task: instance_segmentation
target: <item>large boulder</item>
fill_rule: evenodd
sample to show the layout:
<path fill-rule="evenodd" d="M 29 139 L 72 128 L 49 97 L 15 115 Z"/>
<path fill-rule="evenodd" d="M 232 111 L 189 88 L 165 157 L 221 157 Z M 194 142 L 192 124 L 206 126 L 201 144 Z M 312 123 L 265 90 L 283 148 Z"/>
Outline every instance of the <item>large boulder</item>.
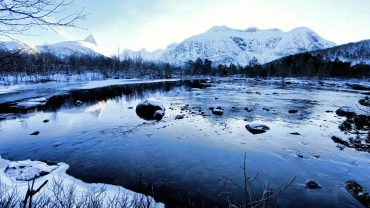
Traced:
<path fill-rule="evenodd" d="M 148 100 L 146 100 L 139 103 L 136 108 L 136 114 L 141 118 L 147 120 L 156 120 L 158 121 L 162 119 L 165 114 L 165 107 L 160 103 L 156 101 Z"/>
<path fill-rule="evenodd" d="M 261 124 L 249 124 L 245 126 L 248 131 L 253 134 L 259 134 L 264 133 L 270 129 L 268 126 Z"/>

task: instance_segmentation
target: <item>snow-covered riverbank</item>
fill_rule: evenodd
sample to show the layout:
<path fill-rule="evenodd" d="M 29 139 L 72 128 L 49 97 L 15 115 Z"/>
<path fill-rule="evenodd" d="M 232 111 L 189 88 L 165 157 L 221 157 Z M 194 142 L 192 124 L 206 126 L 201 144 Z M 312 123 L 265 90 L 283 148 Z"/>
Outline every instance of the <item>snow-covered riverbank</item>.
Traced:
<path fill-rule="evenodd" d="M 164 207 L 164 204 L 155 202 L 153 198 L 126 189 L 122 187 L 105 184 L 89 184 L 68 175 L 66 172 L 69 167 L 66 163 L 61 163 L 56 164 L 37 161 L 26 160 L 24 161 L 9 161 L 0 157 L 0 194 L 0 199 L 7 196 L 6 194 L 16 190 L 18 196 L 23 200 L 25 196 L 29 185 L 34 177 L 36 176 L 34 187 L 35 190 L 42 185 L 46 180 L 48 182 L 35 197 L 34 201 L 37 201 L 37 197 L 50 198 L 52 202 L 58 194 L 62 195 L 69 192 L 73 186 L 73 194 L 75 198 L 74 200 L 76 204 L 79 203 L 87 198 L 87 194 L 94 197 L 99 200 L 105 207 L 109 207 L 113 201 L 123 203 L 123 200 L 130 207 L 135 207 L 139 203 L 145 203 L 150 207 L 157 208 Z"/>

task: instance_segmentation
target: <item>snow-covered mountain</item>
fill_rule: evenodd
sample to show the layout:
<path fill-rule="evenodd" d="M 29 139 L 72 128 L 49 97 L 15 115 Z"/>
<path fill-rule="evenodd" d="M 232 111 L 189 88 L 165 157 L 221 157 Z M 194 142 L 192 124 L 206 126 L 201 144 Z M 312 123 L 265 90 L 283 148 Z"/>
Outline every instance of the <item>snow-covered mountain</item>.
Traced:
<path fill-rule="evenodd" d="M 78 41 L 67 41 L 53 44 L 41 45 L 36 46 L 39 52 L 50 53 L 54 54 L 62 58 L 68 57 L 72 55 L 76 55 L 79 56 L 84 55 L 97 56 L 101 56 L 101 55 L 109 57 L 109 55 L 100 48 L 99 47 L 95 39 L 92 35 L 89 35 L 86 39 Z"/>
<path fill-rule="evenodd" d="M 120 55 L 121 58 L 124 59 L 129 59 L 127 58 L 134 59 L 141 59 L 150 61 L 153 60 L 159 60 L 161 56 L 162 56 L 164 51 L 161 49 L 156 50 L 152 52 L 145 50 L 147 49 L 142 49 L 138 51 L 131 50 L 129 49 L 125 49 Z"/>
<path fill-rule="evenodd" d="M 6 51 L 17 52 L 21 52 L 30 54 L 35 53 L 38 51 L 36 47 L 23 43 L 16 41 L 9 41 L 7 42 L 3 41 L 5 42 L 0 42 L 0 50 Z"/>
<path fill-rule="evenodd" d="M 359 63 L 370 65 L 370 40 L 364 40 L 358 42 L 345 44 L 330 48 L 316 51 L 312 52 L 313 55 L 319 55 L 323 57 L 324 59 L 333 61 L 337 59 L 340 61 L 345 62 L 351 62 L 352 65 L 361 64 Z"/>
<path fill-rule="evenodd" d="M 16 41 L 11 41 L 5 42 L 7 41 L 0 42 L 0 50 L 13 51 L 18 51 L 31 54 L 34 53 L 51 53 L 57 55 L 58 57 L 65 58 L 74 55 L 80 56 L 82 55 L 99 56 L 103 55 L 109 57 L 109 55 L 102 49 L 98 45 L 93 35 L 89 35 L 86 39 L 77 41 L 66 41 L 53 44 L 49 44 L 34 46 Z"/>
<path fill-rule="evenodd" d="M 185 63 L 189 60 L 195 60 L 198 58 L 211 60 L 215 65 L 220 64 L 231 64 L 248 65 L 253 58 L 256 58 L 260 64 L 263 64 L 282 57 L 298 53 L 333 47 L 336 44 L 324 39 L 310 29 L 305 27 L 299 27 L 287 32 L 277 29 L 273 29 L 261 30 L 253 27 L 245 30 L 240 30 L 229 28 L 225 26 L 216 26 L 202 34 L 190 37 L 183 41 L 177 45 L 172 45 L 166 48 L 159 60 L 165 62 L 177 65 L 181 65 Z"/>

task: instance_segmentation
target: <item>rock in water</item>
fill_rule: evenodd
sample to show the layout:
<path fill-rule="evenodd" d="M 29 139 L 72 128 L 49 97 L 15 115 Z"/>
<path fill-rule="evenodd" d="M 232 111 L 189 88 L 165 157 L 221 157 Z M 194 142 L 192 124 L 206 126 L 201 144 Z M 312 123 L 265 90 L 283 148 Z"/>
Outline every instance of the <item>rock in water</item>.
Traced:
<path fill-rule="evenodd" d="M 306 188 L 311 189 L 321 189 L 322 188 L 317 182 L 310 180 L 312 181 L 308 181 L 306 184 Z"/>
<path fill-rule="evenodd" d="M 36 136 L 40 134 L 40 132 L 38 131 L 36 131 L 32 133 L 29 135 Z"/>
<path fill-rule="evenodd" d="M 183 114 L 179 115 L 176 115 L 175 120 L 179 120 L 184 118 L 186 116 Z"/>
<path fill-rule="evenodd" d="M 154 101 L 149 100 L 145 100 L 137 105 L 136 110 L 137 115 L 141 118 L 145 119 L 146 120 L 156 120 L 158 121 L 162 119 L 165 114 L 165 109 L 163 105 L 161 103 Z"/>
<path fill-rule="evenodd" d="M 270 129 L 268 126 L 261 124 L 249 124 L 245 126 L 248 131 L 253 134 L 259 134 L 264 133 Z"/>
<path fill-rule="evenodd" d="M 243 109 L 248 112 L 252 112 L 253 110 L 253 109 L 246 107 Z"/>
<path fill-rule="evenodd" d="M 298 136 L 301 135 L 301 134 L 297 132 L 293 132 L 289 134 L 294 135 Z"/>
<path fill-rule="evenodd" d="M 355 90 L 364 91 L 370 90 L 370 86 L 363 85 L 359 84 L 347 84 L 348 86 Z"/>
<path fill-rule="evenodd" d="M 298 110 L 295 109 L 287 111 L 291 114 L 295 114 L 298 113 Z"/>
<path fill-rule="evenodd" d="M 350 180 L 345 183 L 347 191 L 352 194 L 352 196 L 356 199 L 365 207 L 370 207 L 370 194 L 359 184 L 355 181 Z"/>
<path fill-rule="evenodd" d="M 356 114 L 353 108 L 346 106 L 344 106 L 342 107 L 337 110 L 336 109 L 336 113 L 338 116 L 345 117 L 353 117 L 355 114 L 356 116 Z"/>
<path fill-rule="evenodd" d="M 165 113 L 165 111 L 163 110 L 158 110 L 156 111 L 155 112 L 153 118 L 158 121 L 162 119 L 164 117 Z"/>
<path fill-rule="evenodd" d="M 213 110 L 212 108 L 212 113 L 215 115 L 222 116 L 223 114 L 223 109 L 219 108 L 214 108 Z"/>
<path fill-rule="evenodd" d="M 367 96 L 364 98 L 359 100 L 359 103 L 364 106 L 369 107 L 370 107 L 370 97 L 368 96 Z"/>

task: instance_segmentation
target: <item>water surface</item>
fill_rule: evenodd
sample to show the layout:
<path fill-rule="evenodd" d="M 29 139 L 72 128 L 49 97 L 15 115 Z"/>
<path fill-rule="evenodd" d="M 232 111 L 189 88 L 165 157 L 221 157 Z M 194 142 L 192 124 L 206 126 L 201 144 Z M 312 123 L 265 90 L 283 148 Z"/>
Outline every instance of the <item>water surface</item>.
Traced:
<path fill-rule="evenodd" d="M 364 97 L 362 93 L 346 89 L 344 83 L 338 82 L 318 85 L 315 81 L 301 81 L 288 85 L 282 85 L 279 80 L 261 81 L 252 79 L 228 80 L 213 80 L 210 87 L 194 89 L 200 85 L 186 81 L 177 81 L 107 86 L 98 88 L 78 89 L 47 97 L 45 101 L 38 106 L 18 107 L 16 102 L 0 103 L 0 111 L 5 119 L 0 122 L 0 155 L 6 159 L 17 160 L 31 159 L 36 160 L 48 160 L 68 163 L 70 167 L 69 174 L 88 182 L 97 182 L 121 185 L 132 190 L 152 194 L 158 200 L 172 206 L 181 203 L 187 204 L 190 198 L 194 206 L 222 206 L 227 196 L 235 201 L 239 201 L 242 192 L 236 184 L 242 184 L 243 178 L 242 168 L 244 153 L 246 153 L 247 174 L 251 177 L 260 174 L 251 188 L 256 199 L 267 183 L 276 189 L 284 185 L 296 177 L 293 185 L 276 200 L 271 202 L 271 206 L 286 207 L 357 207 L 362 206 L 345 190 L 344 181 L 355 180 L 369 190 L 370 154 L 348 148 L 342 150 L 330 139 L 334 135 L 345 136 L 337 127 L 344 119 L 335 115 L 334 111 L 342 106 L 351 106 L 356 108 L 358 99 Z M 144 121 L 135 114 L 135 106 L 144 99 L 151 99 L 159 101 L 166 107 L 166 114 L 162 121 Z M 254 135 L 245 130 L 245 125 L 254 122 L 262 123 L 270 127 L 270 131 L 259 135 Z M 309 180 L 315 180 L 324 188 L 317 190 L 305 189 L 305 183 Z M 213 115 L 209 108 L 221 106 L 224 110 L 223 116 Z M 176 120 L 175 115 L 185 114 L 185 119 Z M 299 110 L 295 115 L 287 112 L 292 109 Z M 41 132 L 38 136 L 30 136 L 35 131 Z M 244 111 L 245 106 L 254 111 Z M 292 135 L 295 131 L 302 135 Z M 39 96 L 33 93 L 33 98 Z M 78 99 L 82 104 L 76 103 Z"/>

